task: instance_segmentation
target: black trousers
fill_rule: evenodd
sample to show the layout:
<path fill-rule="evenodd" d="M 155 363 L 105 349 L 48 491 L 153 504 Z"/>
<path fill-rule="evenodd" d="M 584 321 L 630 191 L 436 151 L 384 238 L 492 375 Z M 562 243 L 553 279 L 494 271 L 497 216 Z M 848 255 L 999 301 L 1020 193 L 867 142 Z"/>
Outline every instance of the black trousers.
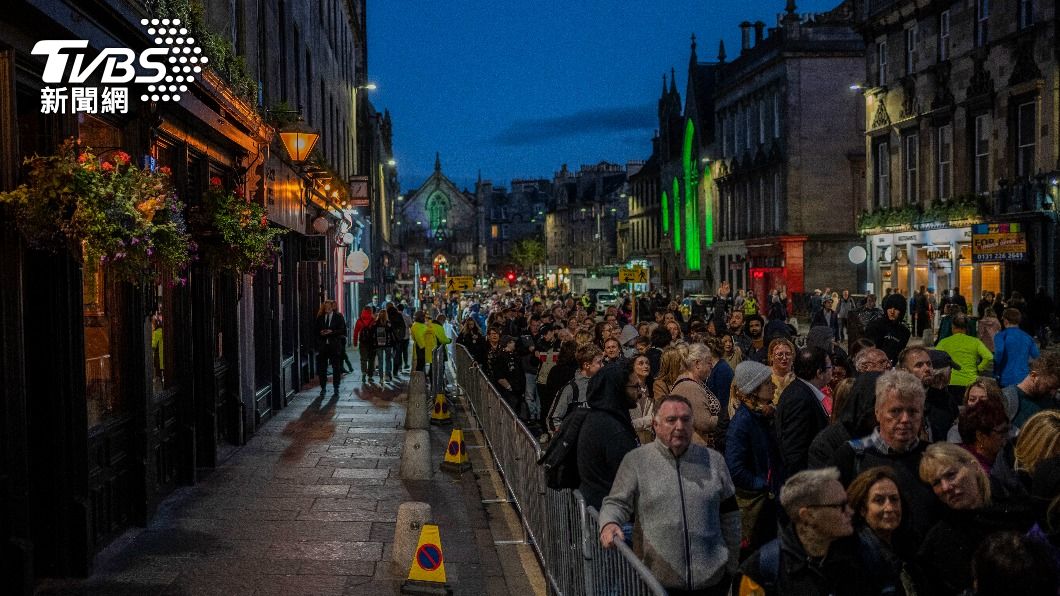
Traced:
<path fill-rule="evenodd" d="M 318 352 L 317 357 L 317 374 L 319 378 L 321 391 L 325 390 L 327 382 L 327 374 L 328 364 L 330 363 L 333 373 L 333 383 L 334 391 L 338 393 L 343 367 L 343 357 L 342 353 Z"/>

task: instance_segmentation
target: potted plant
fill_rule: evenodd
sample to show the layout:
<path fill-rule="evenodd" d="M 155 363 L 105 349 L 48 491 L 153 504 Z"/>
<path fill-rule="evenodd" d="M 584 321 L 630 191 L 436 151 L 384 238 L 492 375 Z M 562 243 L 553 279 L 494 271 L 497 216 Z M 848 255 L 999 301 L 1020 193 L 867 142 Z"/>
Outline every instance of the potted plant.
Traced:
<path fill-rule="evenodd" d="M 124 281 L 139 282 L 166 277 L 177 279 L 191 260 L 190 241 L 183 215 L 183 204 L 177 200 L 166 169 L 153 171 L 137 167 L 124 151 L 113 152 L 108 159 L 101 159 L 71 138 L 53 156 L 35 156 L 25 160 L 29 170 L 26 182 L 10 192 L 0 193 L 0 204 L 8 205 L 12 210 L 16 224 L 30 246 L 55 252 L 69 249 L 76 257 L 107 264 L 107 272 Z"/>
<path fill-rule="evenodd" d="M 211 262 L 225 269 L 242 273 L 250 272 L 262 266 L 269 267 L 277 250 L 276 239 L 284 230 L 269 227 L 267 213 L 264 207 L 240 197 L 232 191 L 225 188 L 220 178 L 213 177 L 203 197 L 202 205 L 193 219 L 195 233 L 203 239 L 200 245 Z"/>

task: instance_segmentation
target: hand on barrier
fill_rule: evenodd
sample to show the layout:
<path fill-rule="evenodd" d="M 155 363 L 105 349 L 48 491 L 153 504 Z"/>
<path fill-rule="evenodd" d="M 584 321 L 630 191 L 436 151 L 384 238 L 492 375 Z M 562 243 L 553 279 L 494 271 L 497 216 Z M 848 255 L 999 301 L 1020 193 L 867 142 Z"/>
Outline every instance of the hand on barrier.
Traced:
<path fill-rule="evenodd" d="M 617 524 L 613 523 L 608 523 L 601 529 L 600 536 L 601 545 L 605 548 L 613 548 L 615 539 L 624 540 L 624 534 L 621 527 Z"/>

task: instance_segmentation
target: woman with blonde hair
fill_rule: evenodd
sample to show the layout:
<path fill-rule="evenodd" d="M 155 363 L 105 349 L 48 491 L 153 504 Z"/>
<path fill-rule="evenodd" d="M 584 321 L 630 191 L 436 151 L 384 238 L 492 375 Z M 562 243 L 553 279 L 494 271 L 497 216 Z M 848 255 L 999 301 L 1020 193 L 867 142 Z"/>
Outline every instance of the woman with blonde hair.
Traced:
<path fill-rule="evenodd" d="M 775 387 L 774 400 L 774 405 L 778 404 L 782 391 L 796 378 L 793 369 L 793 362 L 796 350 L 794 344 L 786 338 L 776 338 L 769 343 L 767 353 L 767 363 L 772 369 L 772 380 Z"/>
<path fill-rule="evenodd" d="M 989 535 L 999 531 L 1013 531 L 1024 533 L 1032 526 L 1034 519 L 1027 501 L 993 502 L 989 478 L 973 454 L 955 444 L 942 442 L 929 445 L 923 454 L 919 467 L 919 475 L 922 481 L 929 485 L 944 506 L 940 519 L 927 534 L 921 544 L 917 557 L 927 584 L 925 594 L 955 595 L 973 589 L 971 563 L 975 550 Z"/>
<path fill-rule="evenodd" d="M 687 352 L 687 346 L 683 344 L 669 347 L 662 351 L 659 370 L 654 379 L 652 394 L 657 407 L 683 372 L 685 356 Z"/>
<path fill-rule="evenodd" d="M 1034 475 L 1039 463 L 1056 456 L 1060 454 L 1060 411 L 1054 410 L 1043 410 L 1028 419 L 1020 431 L 1014 450 L 1016 471 L 1026 473 L 1030 478 Z"/>
<path fill-rule="evenodd" d="M 717 427 L 721 404 L 717 397 L 706 388 L 705 383 L 713 367 L 712 355 L 709 348 L 701 343 L 689 344 L 685 355 L 683 370 L 667 393 L 683 396 L 692 405 L 693 417 L 693 442 L 710 447 L 716 444 L 711 434 Z"/>

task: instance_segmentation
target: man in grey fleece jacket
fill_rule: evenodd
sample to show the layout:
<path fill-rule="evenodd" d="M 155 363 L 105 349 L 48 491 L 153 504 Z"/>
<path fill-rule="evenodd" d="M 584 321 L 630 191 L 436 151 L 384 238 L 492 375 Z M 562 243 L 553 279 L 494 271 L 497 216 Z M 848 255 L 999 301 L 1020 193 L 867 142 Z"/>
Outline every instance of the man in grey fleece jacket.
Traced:
<path fill-rule="evenodd" d="M 603 501 L 599 516 L 601 527 L 600 539 L 603 546 L 610 549 L 615 539 L 622 540 L 622 525 L 635 517 L 634 549 L 659 581 L 672 594 L 692 593 L 708 595 L 728 593 L 730 576 L 737 570 L 740 539 L 740 514 L 735 499 L 735 490 L 722 455 L 714 450 L 692 443 L 692 407 L 684 397 L 669 395 L 661 402 L 653 422 L 657 438 L 654 442 L 631 451 L 622 461 L 609 494 Z"/>

